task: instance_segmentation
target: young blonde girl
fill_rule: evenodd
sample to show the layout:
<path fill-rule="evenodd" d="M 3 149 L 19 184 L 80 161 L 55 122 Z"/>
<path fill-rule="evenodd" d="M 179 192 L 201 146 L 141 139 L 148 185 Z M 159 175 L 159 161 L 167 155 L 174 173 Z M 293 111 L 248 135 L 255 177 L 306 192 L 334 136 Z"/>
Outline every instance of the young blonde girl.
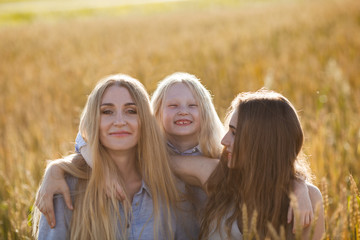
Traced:
<path fill-rule="evenodd" d="M 151 101 L 154 110 L 154 114 L 163 129 L 168 141 L 173 145 L 184 148 L 182 145 L 188 145 L 190 149 L 199 146 L 201 155 L 211 158 L 219 158 L 222 148 L 220 140 L 224 133 L 223 125 L 218 116 L 215 109 L 210 92 L 203 86 L 198 78 L 188 73 L 181 72 L 177 72 L 168 76 L 161 81 L 152 96 Z M 192 135 L 190 139 L 185 136 L 180 131 L 176 132 L 171 135 L 167 127 L 171 121 L 163 116 L 169 113 L 169 108 L 173 109 L 173 117 L 176 118 L 176 114 L 189 115 L 194 112 L 193 107 L 199 114 L 198 122 L 192 122 L 191 124 L 196 125 L 195 134 Z M 181 153 L 189 149 L 182 149 Z"/>

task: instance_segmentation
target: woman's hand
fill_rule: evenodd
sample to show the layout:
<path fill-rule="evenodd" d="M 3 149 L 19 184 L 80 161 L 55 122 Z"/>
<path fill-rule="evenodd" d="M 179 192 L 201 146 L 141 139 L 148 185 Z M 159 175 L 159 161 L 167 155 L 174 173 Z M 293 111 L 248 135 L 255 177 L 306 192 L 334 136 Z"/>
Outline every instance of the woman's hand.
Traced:
<path fill-rule="evenodd" d="M 35 204 L 38 209 L 43 213 L 46 218 L 48 223 L 51 228 L 54 228 L 56 224 L 54 212 L 53 200 L 54 194 L 62 194 L 64 198 L 66 204 L 69 209 L 73 210 L 72 202 L 70 196 L 69 188 L 65 180 L 64 171 L 56 164 L 60 161 L 64 161 L 60 159 L 61 160 L 56 160 L 49 163 L 45 171 L 43 181 L 37 193 Z"/>

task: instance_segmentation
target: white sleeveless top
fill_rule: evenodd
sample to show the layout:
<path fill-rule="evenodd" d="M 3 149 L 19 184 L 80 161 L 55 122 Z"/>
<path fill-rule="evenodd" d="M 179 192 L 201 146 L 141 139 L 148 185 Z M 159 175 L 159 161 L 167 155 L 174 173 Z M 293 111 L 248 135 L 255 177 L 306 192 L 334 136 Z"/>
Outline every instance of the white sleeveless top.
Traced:
<path fill-rule="evenodd" d="M 208 239 L 211 240 L 242 240 L 242 235 L 238 227 L 237 222 L 238 221 L 234 221 L 231 227 L 231 232 L 230 239 L 228 236 L 226 231 L 225 230 L 225 219 L 222 219 L 220 229 L 219 227 L 219 231 L 215 231 L 215 221 L 212 222 L 211 227 L 212 231 L 211 229 Z M 230 216 L 230 214 L 226 215 L 229 216 Z"/>

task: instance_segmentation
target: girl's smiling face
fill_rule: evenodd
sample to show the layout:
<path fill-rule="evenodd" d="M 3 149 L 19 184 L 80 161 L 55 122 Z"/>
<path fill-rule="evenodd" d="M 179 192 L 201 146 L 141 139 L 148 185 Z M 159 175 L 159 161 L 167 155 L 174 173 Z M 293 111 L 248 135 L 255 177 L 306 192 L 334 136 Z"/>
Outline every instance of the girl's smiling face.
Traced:
<path fill-rule="evenodd" d="M 175 83 L 167 89 L 163 102 L 162 115 L 162 124 L 168 138 L 189 137 L 196 140 L 200 132 L 200 111 L 196 100 L 191 91 L 187 85 L 183 83 Z"/>

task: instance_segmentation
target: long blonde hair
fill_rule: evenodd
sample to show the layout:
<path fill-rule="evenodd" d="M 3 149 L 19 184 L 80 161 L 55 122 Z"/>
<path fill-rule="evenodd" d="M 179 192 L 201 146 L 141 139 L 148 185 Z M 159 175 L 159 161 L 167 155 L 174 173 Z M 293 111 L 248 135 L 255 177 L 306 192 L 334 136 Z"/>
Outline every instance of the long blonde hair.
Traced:
<path fill-rule="evenodd" d="M 155 240 L 160 232 L 169 238 L 173 238 L 173 232 L 171 219 L 173 206 L 175 206 L 178 196 L 175 182 L 168 163 L 168 155 L 166 145 L 160 129 L 152 113 L 148 94 L 142 84 L 137 80 L 127 75 L 119 74 L 106 77 L 99 81 L 89 96 L 81 117 L 79 129 L 83 137 L 89 144 L 93 161 L 93 168 L 91 169 L 86 165 L 78 166 L 64 162 L 61 166 L 64 170 L 79 179 L 77 187 L 78 193 L 75 197 L 75 209 L 72 216 L 70 234 L 71 239 L 114 239 L 120 234 L 126 239 L 126 227 L 119 230 L 117 224 L 119 220 L 122 227 L 126 226 L 128 213 L 131 213 L 131 204 L 127 196 L 123 203 L 123 207 L 125 215 L 125 220 L 119 213 L 119 205 L 114 193 L 110 197 L 106 197 L 106 183 L 116 178 L 124 190 L 126 189 L 122 177 L 115 164 L 111 159 L 104 146 L 100 143 L 99 136 L 100 108 L 102 97 L 107 88 L 114 85 L 127 88 L 138 109 L 140 136 L 136 149 L 137 153 L 136 165 L 151 193 L 153 202 L 154 228 Z M 166 226 L 159 226 L 161 216 L 165 219 Z M 82 156 L 74 155 L 68 158 L 77 158 Z"/>
<path fill-rule="evenodd" d="M 303 133 L 299 119 L 295 109 L 285 97 L 278 93 L 263 89 L 254 93 L 246 93 L 238 95 L 232 103 L 231 114 L 237 114 L 238 118 L 232 155 L 232 159 L 235 168 L 228 169 L 227 164 L 227 156 L 225 148 L 220 163 L 210 177 L 207 183 L 207 189 L 209 193 L 209 199 L 204 211 L 205 213 L 201 226 L 201 237 L 206 239 L 213 227 L 217 230 L 221 227 L 221 223 L 225 218 L 225 233 L 230 234 L 232 223 L 237 222 L 242 231 L 242 205 L 246 205 L 248 214 L 247 218 L 251 219 L 253 212 L 257 210 L 257 231 L 262 239 L 268 235 L 267 223 L 270 222 L 278 232 L 282 224 L 285 228 L 288 238 L 292 238 L 291 226 L 287 224 L 287 212 L 290 202 L 289 197 L 291 190 L 291 181 L 295 179 L 306 179 L 309 175 L 305 160 L 301 158 L 301 150 L 303 143 Z"/>
<path fill-rule="evenodd" d="M 222 147 L 220 143 L 220 140 L 224 132 L 223 125 L 218 116 L 215 109 L 210 92 L 203 86 L 197 77 L 188 73 L 180 72 L 176 72 L 166 77 L 161 81 L 159 83 L 157 88 L 152 95 L 151 102 L 154 110 L 154 114 L 160 124 L 162 117 L 162 110 L 164 106 L 164 100 L 167 91 L 174 83 L 183 83 L 190 89 L 196 100 L 200 110 L 201 130 L 198 139 L 201 150 L 203 155 L 212 158 L 219 158 Z"/>

